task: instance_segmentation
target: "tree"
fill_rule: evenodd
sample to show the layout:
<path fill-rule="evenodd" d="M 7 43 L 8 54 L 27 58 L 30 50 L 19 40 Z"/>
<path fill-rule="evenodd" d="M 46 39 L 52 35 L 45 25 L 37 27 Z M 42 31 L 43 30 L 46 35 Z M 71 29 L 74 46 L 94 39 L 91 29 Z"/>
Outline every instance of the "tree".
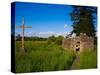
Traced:
<path fill-rule="evenodd" d="M 60 35 L 57 37 L 56 38 L 55 43 L 59 45 L 62 45 L 62 41 L 64 37 Z"/>
<path fill-rule="evenodd" d="M 56 39 L 57 38 L 53 35 L 49 37 L 48 38 L 48 44 L 53 43 Z"/>
<path fill-rule="evenodd" d="M 21 35 L 19 33 L 16 37 L 16 40 L 21 40 Z"/>
<path fill-rule="evenodd" d="M 73 25 L 71 26 L 73 26 L 73 30 L 72 33 L 76 33 L 76 35 L 80 35 L 80 33 L 85 33 L 89 36 L 95 37 L 95 34 L 96 30 L 94 25 L 95 21 L 95 18 L 97 18 L 93 15 L 97 15 L 94 13 L 98 13 L 96 11 L 97 8 L 96 7 L 92 7 L 84 6 L 85 7 L 81 6 L 73 6 L 73 10 L 71 14 L 71 20 L 73 21 Z"/>

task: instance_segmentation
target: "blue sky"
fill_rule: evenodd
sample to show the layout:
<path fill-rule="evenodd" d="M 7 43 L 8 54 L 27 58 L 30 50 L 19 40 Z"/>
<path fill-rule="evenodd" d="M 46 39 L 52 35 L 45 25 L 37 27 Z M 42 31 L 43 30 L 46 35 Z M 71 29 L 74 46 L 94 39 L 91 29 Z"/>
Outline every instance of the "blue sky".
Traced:
<path fill-rule="evenodd" d="M 72 25 L 71 27 L 72 23 L 71 18 L 69 14 L 72 12 L 73 8 L 69 5 L 65 5 L 51 4 L 34 3 L 33 3 L 17 2 L 16 1 L 15 10 L 15 25 L 17 26 L 21 26 L 22 22 L 22 17 L 24 17 L 25 22 L 25 26 L 32 26 L 32 28 L 25 28 L 25 35 L 28 36 L 38 36 L 42 37 L 42 36 L 46 37 L 50 34 L 61 35 L 65 35 L 66 33 L 70 33 L 72 30 Z M 20 34 L 19 33 L 21 34 L 22 30 L 20 28 L 15 30 L 16 34 Z"/>
<path fill-rule="evenodd" d="M 32 26 L 32 28 L 30 29 L 26 28 L 25 30 L 25 34 L 31 35 L 35 35 L 33 34 L 27 34 L 30 33 L 42 33 L 40 34 L 44 33 L 45 35 L 45 31 L 47 33 L 51 32 L 49 33 L 56 33 L 60 34 L 66 32 L 70 32 L 72 29 L 71 24 L 72 26 L 71 18 L 70 20 L 70 15 L 69 15 L 72 10 L 72 7 L 71 6 L 63 5 L 48 4 L 32 3 L 28 3 L 18 2 L 16 3 L 15 12 L 16 10 L 15 17 L 15 22 L 16 26 L 20 26 L 22 22 L 22 17 L 24 17 L 25 22 L 25 26 Z M 16 33 L 19 34 L 17 33 L 21 33 L 21 29 L 16 29 Z"/>

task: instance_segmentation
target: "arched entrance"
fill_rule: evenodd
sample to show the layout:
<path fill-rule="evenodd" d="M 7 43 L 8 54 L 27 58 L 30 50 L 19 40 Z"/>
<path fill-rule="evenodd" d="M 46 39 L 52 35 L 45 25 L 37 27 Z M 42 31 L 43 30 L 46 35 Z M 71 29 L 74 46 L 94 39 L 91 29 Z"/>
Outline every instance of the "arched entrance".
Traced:
<path fill-rule="evenodd" d="M 80 51 L 80 41 L 78 41 L 76 42 L 75 51 L 78 52 Z"/>

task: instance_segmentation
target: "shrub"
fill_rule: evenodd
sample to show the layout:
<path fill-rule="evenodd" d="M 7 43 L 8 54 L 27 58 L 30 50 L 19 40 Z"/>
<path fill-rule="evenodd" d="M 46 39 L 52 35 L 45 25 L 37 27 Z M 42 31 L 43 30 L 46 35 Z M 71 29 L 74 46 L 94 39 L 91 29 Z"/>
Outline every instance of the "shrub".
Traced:
<path fill-rule="evenodd" d="M 57 38 L 53 35 L 49 37 L 48 38 L 48 44 L 49 44 L 53 43 L 56 39 Z"/>
<path fill-rule="evenodd" d="M 55 44 L 60 45 L 62 45 L 62 41 L 64 37 L 62 36 L 58 36 L 55 41 Z"/>

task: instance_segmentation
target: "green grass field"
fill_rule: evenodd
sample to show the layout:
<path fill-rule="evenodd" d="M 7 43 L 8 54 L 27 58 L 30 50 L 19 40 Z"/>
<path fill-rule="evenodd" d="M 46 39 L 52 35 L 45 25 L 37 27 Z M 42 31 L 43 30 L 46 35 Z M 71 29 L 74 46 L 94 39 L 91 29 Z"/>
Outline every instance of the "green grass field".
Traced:
<path fill-rule="evenodd" d="M 58 45 L 54 43 L 48 44 L 48 42 L 46 41 L 25 41 L 25 47 L 27 51 L 25 54 L 21 53 L 20 50 L 21 45 L 21 41 L 17 41 L 16 44 L 16 71 L 17 73 L 26 72 L 37 72 L 50 71 L 65 70 L 69 70 L 74 61 L 76 56 L 75 52 L 71 50 L 63 49 L 61 45 Z M 92 52 L 86 51 L 88 52 L 83 52 L 80 56 L 80 68 L 79 66 L 80 70 L 82 68 L 96 68 L 97 63 L 96 58 L 97 60 L 96 53 L 95 51 L 90 51 Z"/>
<path fill-rule="evenodd" d="M 97 51 L 95 50 L 85 50 L 84 52 L 80 54 L 80 69 L 85 69 L 92 68 L 96 68 L 97 66 Z"/>

